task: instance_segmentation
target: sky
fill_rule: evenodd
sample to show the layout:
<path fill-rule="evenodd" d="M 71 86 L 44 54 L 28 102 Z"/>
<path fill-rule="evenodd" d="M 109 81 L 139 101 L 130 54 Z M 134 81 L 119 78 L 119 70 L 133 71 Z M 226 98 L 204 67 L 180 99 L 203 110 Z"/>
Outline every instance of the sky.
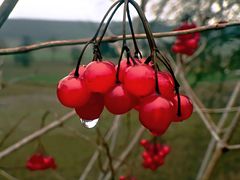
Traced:
<path fill-rule="evenodd" d="M 100 21 L 109 7 L 110 7 L 113 2 L 110 0 L 19 0 L 17 4 L 14 9 L 10 15 L 10 18 L 23 18 L 38 19 L 61 20 L 70 20 L 74 21 L 79 20 L 83 20 Z M 115 17 L 115 20 L 122 20 L 122 12 L 118 12 Z M 132 16 L 136 16 L 135 10 Z M 1 5 L 4 0 L 0 0 Z"/>

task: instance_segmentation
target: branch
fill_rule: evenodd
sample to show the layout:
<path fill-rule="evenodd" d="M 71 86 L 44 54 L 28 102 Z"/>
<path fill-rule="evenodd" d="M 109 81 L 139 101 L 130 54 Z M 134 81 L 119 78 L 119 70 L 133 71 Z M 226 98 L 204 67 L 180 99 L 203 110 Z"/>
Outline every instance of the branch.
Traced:
<path fill-rule="evenodd" d="M 240 144 L 235 144 L 237 145 L 229 145 L 225 147 L 229 150 L 239 150 L 240 148 Z"/>
<path fill-rule="evenodd" d="M 71 111 L 59 119 L 40 129 L 27 136 L 14 144 L 10 146 L 4 150 L 0 152 L 0 160 L 2 159 L 13 152 L 21 148 L 21 147 L 43 135 L 47 133 L 51 130 L 62 125 L 62 124 L 74 115 L 75 115 L 75 112 L 73 111 Z"/>
<path fill-rule="evenodd" d="M 238 82 L 234 89 L 228 102 L 225 109 L 226 109 L 219 120 L 217 126 L 218 131 L 219 131 L 223 128 L 226 121 L 228 117 L 228 110 L 230 110 L 234 104 L 237 98 L 237 96 L 240 90 L 240 82 Z M 215 147 L 216 147 L 216 143 L 217 143 L 213 137 L 212 137 L 209 143 L 205 154 L 200 167 L 197 175 L 197 179 L 201 179 L 208 165 L 210 159 Z M 216 132 L 218 133 L 220 132 Z"/>
<path fill-rule="evenodd" d="M 114 164 L 114 168 L 115 170 L 118 169 L 128 156 L 130 152 L 131 152 L 134 147 L 138 142 L 145 130 L 145 128 L 141 126 L 136 133 L 133 138 L 129 143 L 129 144 L 122 153 L 118 159 L 120 160 L 118 161 Z M 109 172 L 105 177 L 104 180 L 106 180 L 110 179 L 111 175 Z"/>
<path fill-rule="evenodd" d="M 14 8 L 18 1 L 19 0 L 5 0 L 2 4 L 0 8 L 0 29 L 4 23 L 7 19 L 10 14 Z"/>
<path fill-rule="evenodd" d="M 71 40 L 64 40 L 50 41 L 38 43 L 26 46 L 22 46 L 13 48 L 8 48 L 0 49 L 0 55 L 6 55 L 22 53 L 28 52 L 41 49 L 59 46 L 79 45 L 82 44 L 89 42 L 90 38 L 83 38 L 85 39 Z M 240 22 L 236 21 L 236 22 L 223 23 L 219 23 L 212 25 L 201 26 L 199 27 L 187 30 L 176 31 L 164 32 L 153 33 L 153 36 L 156 38 L 174 36 L 182 34 L 188 34 L 196 32 L 201 32 L 209 30 L 214 30 L 221 29 L 232 26 L 239 26 Z M 122 35 L 118 36 L 111 36 L 103 38 L 103 42 L 115 42 L 123 39 Z M 143 34 L 136 34 L 136 39 L 145 39 L 147 35 Z M 126 35 L 126 40 L 132 39 L 132 35 Z"/>
<path fill-rule="evenodd" d="M 99 148 L 96 150 L 91 158 L 88 163 L 85 167 L 85 168 L 80 177 L 79 180 L 85 180 L 87 176 L 93 167 L 95 162 L 97 159 L 100 153 L 99 152 L 100 145 Z M 105 137 L 106 142 L 107 141 L 109 140 L 116 129 L 118 125 L 119 124 L 115 122 L 117 121 L 120 121 L 121 116 L 119 115 L 117 115 L 113 121 L 115 123 L 113 123 L 111 128 L 108 132 Z"/>
<path fill-rule="evenodd" d="M 224 148 L 228 147 L 226 146 L 222 146 L 222 145 L 218 143 L 213 154 L 210 159 L 208 164 L 207 165 L 206 169 L 203 173 L 201 177 L 200 175 L 198 179 L 201 179 L 206 180 L 210 179 L 213 171 L 222 154 L 224 153 Z M 230 125 L 229 126 L 228 130 L 226 132 L 223 136 L 223 143 L 225 143 L 226 144 L 231 138 L 239 122 L 240 118 L 240 111 L 238 111 L 233 118 Z"/>

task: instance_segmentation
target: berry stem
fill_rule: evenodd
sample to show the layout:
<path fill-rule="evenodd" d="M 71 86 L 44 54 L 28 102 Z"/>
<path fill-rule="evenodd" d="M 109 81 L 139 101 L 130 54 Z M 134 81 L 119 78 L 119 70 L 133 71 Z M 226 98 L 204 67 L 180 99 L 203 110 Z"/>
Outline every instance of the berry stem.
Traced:
<path fill-rule="evenodd" d="M 96 43 L 97 46 L 101 46 L 100 45 L 105 34 L 110 23 L 112 19 L 119 7 L 123 4 L 123 0 L 120 0 L 118 4 L 113 11 L 108 20 L 103 30 L 102 34 L 99 39 Z"/>
<path fill-rule="evenodd" d="M 105 20 L 109 14 L 112 9 L 123 0 L 119 0 L 113 4 L 108 10 L 104 16 L 93 38 L 87 42 L 83 48 L 83 49 L 78 59 L 78 60 L 75 71 L 74 75 L 76 78 L 79 77 L 79 73 L 78 73 L 81 62 L 83 56 L 85 51 L 90 44 L 94 42 L 96 42 L 96 40 L 101 29 Z"/>
<path fill-rule="evenodd" d="M 130 13 L 129 8 L 129 2 L 127 5 L 127 14 L 130 28 L 132 36 L 134 47 L 135 48 L 134 57 L 135 58 L 139 59 L 139 57 L 142 58 L 142 55 L 138 47 L 137 42 L 136 40 L 134 31 L 132 22 Z"/>
<path fill-rule="evenodd" d="M 121 52 L 118 62 L 117 70 L 116 75 L 116 83 L 120 83 L 119 76 L 120 66 L 123 54 L 126 49 L 127 55 L 127 63 L 130 63 L 129 59 L 130 55 L 130 51 L 128 47 L 127 48 L 126 37 L 126 14 L 128 3 L 129 3 L 128 0 L 124 0 L 123 18 L 122 27 L 122 31 L 123 39 Z"/>

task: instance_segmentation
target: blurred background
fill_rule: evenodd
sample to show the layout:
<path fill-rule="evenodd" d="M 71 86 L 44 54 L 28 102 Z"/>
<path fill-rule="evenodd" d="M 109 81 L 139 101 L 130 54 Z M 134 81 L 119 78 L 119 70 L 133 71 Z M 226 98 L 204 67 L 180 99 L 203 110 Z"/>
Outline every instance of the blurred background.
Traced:
<path fill-rule="evenodd" d="M 2 150 L 18 140 L 40 128 L 41 121 L 44 117 L 47 124 L 67 113 L 70 110 L 60 105 L 56 97 L 56 86 L 59 80 L 69 73 L 75 66 L 82 48 L 81 44 L 76 46 L 55 47 L 22 54 L 0 56 L 0 140 L 22 119 L 21 123 L 14 131 L 8 139 L 2 143 L 0 149 Z M 0 47 L 5 48 L 31 44 L 45 41 L 71 39 L 76 39 L 92 37 L 97 29 L 99 22 L 114 1 L 108 0 L 81 0 L 46 0 L 36 1 L 20 0 L 8 19 L 0 30 Z M 202 32 L 199 50 L 194 58 L 188 57 L 187 78 L 191 86 L 207 108 L 224 108 L 237 82 L 240 78 L 240 32 L 238 26 L 219 30 L 214 30 Z M 26 159 L 36 150 L 36 141 L 32 142 L 4 159 L 0 161 L 0 168 L 19 179 L 78 179 L 96 147 L 77 134 L 79 132 L 88 137 L 94 144 L 98 137 L 95 129 L 87 129 L 82 127 L 78 118 L 75 116 L 63 126 L 41 137 L 47 152 L 55 158 L 59 169 L 55 171 L 50 170 L 39 172 L 31 172 L 25 168 Z M 171 146 L 172 151 L 166 159 L 165 165 L 154 172 L 142 169 L 140 154 L 143 150 L 140 146 L 136 146 L 125 164 L 117 171 L 117 175 L 125 174 L 129 171 L 139 179 L 195 179 L 209 140 L 211 136 L 195 112 L 188 121 L 170 127 L 169 131 L 161 137 L 161 141 Z M 220 22 L 240 20 L 240 4 L 238 0 L 167 0 L 137 0 L 145 12 L 153 32 L 160 32 L 171 31 L 177 27 L 186 16 L 198 25 L 208 25 Z M 218 180 L 229 179 L 235 180 L 240 178 L 240 157 L 238 151 L 231 151 L 222 157 L 214 171 L 213 178 Z M 115 149 L 114 154 L 118 153 L 127 145 L 126 139 L 133 137 L 139 125 L 136 111 L 122 116 L 121 125 L 116 142 L 118 148 Z M 118 55 L 117 49 L 118 43 L 103 43 L 101 47 L 104 58 L 116 62 Z M 106 35 L 121 35 L 121 26 L 122 12 L 120 8 L 109 28 Z M 166 37 L 156 39 L 159 49 L 166 51 L 175 59 L 175 55 L 170 51 L 176 37 Z M 103 133 L 111 126 L 114 116 L 105 110 L 98 126 Z M 131 8 L 135 33 L 142 33 L 143 29 L 135 11 Z M 97 162 L 87 179 L 95 179 L 100 171 Z M 144 55 L 149 55 L 145 40 L 138 40 L 140 48 Z M 90 62 L 92 57 L 92 51 L 90 47 L 84 56 L 83 64 Z M 239 143 L 239 126 L 232 139 L 231 143 Z M 212 114 L 213 119 L 217 122 L 221 114 Z M 240 106 L 240 99 L 238 95 L 235 106 Z M 146 132 L 144 136 L 148 138 L 150 134 Z M 234 115 L 231 111 L 229 118 Z"/>

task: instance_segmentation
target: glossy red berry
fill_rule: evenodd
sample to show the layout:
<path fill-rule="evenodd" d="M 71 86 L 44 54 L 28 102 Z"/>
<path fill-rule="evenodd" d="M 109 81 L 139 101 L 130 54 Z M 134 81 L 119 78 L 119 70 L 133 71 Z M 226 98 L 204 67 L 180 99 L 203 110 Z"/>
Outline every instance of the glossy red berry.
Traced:
<path fill-rule="evenodd" d="M 175 96 L 174 89 L 174 84 L 170 81 L 169 77 L 170 78 L 166 73 L 158 72 L 158 85 L 160 92 L 161 96 L 167 99 L 171 99 Z"/>
<path fill-rule="evenodd" d="M 91 92 L 94 92 L 105 93 L 113 87 L 115 83 L 115 78 L 116 74 L 115 67 L 108 62 L 103 61 L 101 62 L 94 61 L 87 65 L 86 69 L 83 75 L 87 86 Z"/>
<path fill-rule="evenodd" d="M 135 96 L 146 96 L 154 92 L 155 88 L 155 82 L 154 73 L 153 69 L 149 66 L 144 64 L 139 64 L 141 65 L 136 65 L 128 68 L 125 73 L 124 80 L 124 89 L 128 90 L 127 91 Z"/>
<path fill-rule="evenodd" d="M 124 91 L 122 84 L 118 84 L 120 85 L 117 85 L 111 90 L 106 93 L 104 97 L 104 103 L 106 107 L 109 111 L 110 112 L 114 114 L 123 114 L 127 112 L 133 108 L 136 104 L 137 103 L 137 99 L 126 91 L 125 89 Z"/>
<path fill-rule="evenodd" d="M 79 78 L 82 79 L 83 79 L 83 75 L 85 71 L 86 67 L 87 66 L 80 66 L 78 72 L 79 74 Z M 68 74 L 74 76 L 75 72 L 75 69 L 74 69 Z"/>
<path fill-rule="evenodd" d="M 90 93 L 85 84 L 83 80 L 75 77 L 71 75 L 69 75 L 59 81 L 57 88 L 57 96 L 59 100 L 64 106 L 72 108 L 84 105 L 88 100 L 90 96 Z"/>
<path fill-rule="evenodd" d="M 145 148 L 147 148 L 150 144 L 150 143 L 147 139 L 143 139 L 140 141 L 140 145 L 144 147 Z"/>
<path fill-rule="evenodd" d="M 84 120 L 93 120 L 99 118 L 104 108 L 104 99 L 102 95 L 98 93 L 92 93 L 88 101 L 85 105 L 78 107 L 75 108 L 75 110 L 79 117 Z"/>
<path fill-rule="evenodd" d="M 158 135 L 162 135 L 167 129 L 169 126 L 171 122 L 172 116 L 172 107 L 169 101 L 166 99 L 160 96 L 156 95 L 151 95 L 153 96 L 148 97 L 144 100 L 141 103 L 140 109 L 139 112 L 139 117 L 141 124 L 151 131 L 158 134 Z"/>
<path fill-rule="evenodd" d="M 132 61 L 129 61 L 128 63 L 127 59 L 122 59 L 120 63 L 119 73 L 118 78 L 119 76 L 119 81 L 122 82 L 123 82 L 124 77 L 126 69 L 129 67 L 134 65 Z M 115 68 L 116 70 L 117 71 L 118 66 L 117 64 Z"/>
<path fill-rule="evenodd" d="M 166 155 L 167 154 L 171 151 L 170 147 L 166 145 L 165 144 L 162 148 L 162 152 Z"/>
<path fill-rule="evenodd" d="M 180 101 L 181 105 L 180 103 L 181 109 L 181 117 L 177 116 L 178 106 L 178 101 L 177 96 L 174 97 L 172 103 L 173 101 L 174 107 L 173 121 L 175 122 L 178 122 L 188 119 L 191 115 L 193 111 L 193 106 L 191 101 L 187 96 L 181 95 L 180 96 Z"/>

